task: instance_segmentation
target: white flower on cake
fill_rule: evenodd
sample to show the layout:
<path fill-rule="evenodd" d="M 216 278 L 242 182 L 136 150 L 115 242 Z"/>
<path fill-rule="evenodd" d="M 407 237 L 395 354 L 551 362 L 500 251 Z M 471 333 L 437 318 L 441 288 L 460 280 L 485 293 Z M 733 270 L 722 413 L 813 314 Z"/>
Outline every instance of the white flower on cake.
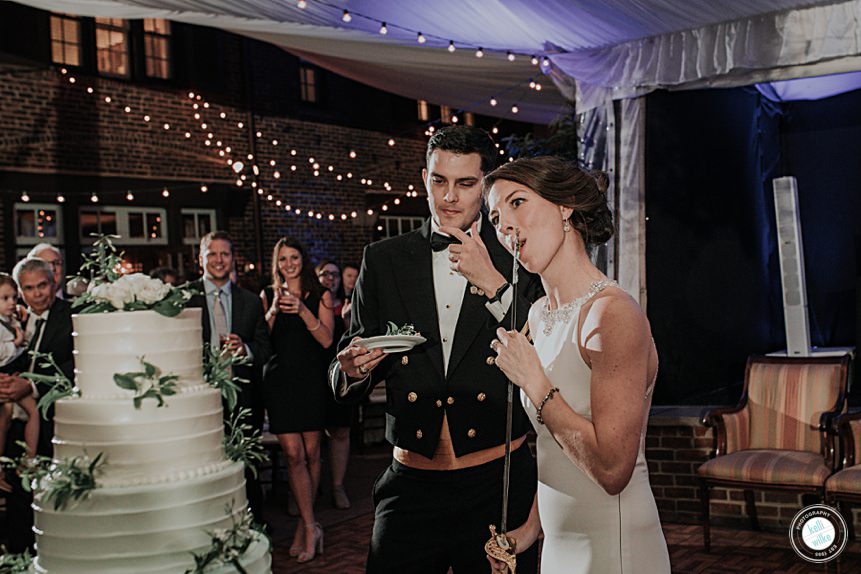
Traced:
<path fill-rule="evenodd" d="M 151 305 L 162 300 L 170 293 L 171 287 L 158 279 L 149 277 L 140 273 L 136 273 L 122 276 L 112 283 L 91 284 L 88 289 L 92 299 L 96 301 L 108 301 L 116 310 L 123 310 L 129 304 L 136 302 Z"/>

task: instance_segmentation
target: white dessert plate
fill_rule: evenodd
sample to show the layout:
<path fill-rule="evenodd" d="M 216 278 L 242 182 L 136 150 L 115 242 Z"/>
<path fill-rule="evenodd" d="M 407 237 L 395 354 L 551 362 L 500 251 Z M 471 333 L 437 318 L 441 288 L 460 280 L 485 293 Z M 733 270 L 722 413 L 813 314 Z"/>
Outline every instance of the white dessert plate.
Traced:
<path fill-rule="evenodd" d="M 409 350 L 418 345 L 425 342 L 427 339 L 419 335 L 385 335 L 366 338 L 359 341 L 358 344 L 370 350 L 378 348 L 388 352 L 401 352 Z"/>

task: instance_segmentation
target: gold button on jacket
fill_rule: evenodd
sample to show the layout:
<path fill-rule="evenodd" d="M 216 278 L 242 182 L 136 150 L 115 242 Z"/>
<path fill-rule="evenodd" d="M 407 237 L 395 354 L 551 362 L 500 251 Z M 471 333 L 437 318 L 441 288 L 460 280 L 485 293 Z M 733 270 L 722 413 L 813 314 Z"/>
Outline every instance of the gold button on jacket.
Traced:
<path fill-rule="evenodd" d="M 486 394 L 483 392 L 482 392 L 477 395 L 477 399 L 479 402 L 483 402 L 486 398 Z"/>
<path fill-rule="evenodd" d="M 410 392 L 407 397 L 409 402 L 414 402 L 417 400 L 418 396 L 415 392 Z"/>
<path fill-rule="evenodd" d="M 447 404 L 449 405 L 453 405 L 455 401 L 454 397 L 449 396 L 446 400 Z"/>
<path fill-rule="evenodd" d="M 416 431 L 416 437 L 417 439 L 421 439 L 423 435 L 423 433 L 421 429 L 420 429 Z"/>
<path fill-rule="evenodd" d="M 409 357 L 407 356 L 402 356 L 401 360 L 401 364 L 406 366 L 407 365 L 409 364 Z"/>
<path fill-rule="evenodd" d="M 467 435 L 469 438 L 473 438 L 475 437 L 477 433 L 475 429 L 471 428 L 467 431 Z"/>

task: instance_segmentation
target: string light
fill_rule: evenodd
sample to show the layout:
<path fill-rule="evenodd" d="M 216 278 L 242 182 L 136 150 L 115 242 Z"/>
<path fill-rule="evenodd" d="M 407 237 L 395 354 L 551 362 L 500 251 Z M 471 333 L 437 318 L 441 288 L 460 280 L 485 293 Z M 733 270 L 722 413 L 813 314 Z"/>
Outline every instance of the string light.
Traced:
<path fill-rule="evenodd" d="M 29 196 L 27 191 L 23 191 L 21 197 L 21 201 L 26 203 L 30 201 L 30 196 Z"/>
<path fill-rule="evenodd" d="M 63 194 L 62 193 L 58 193 L 56 199 L 57 202 L 59 203 L 63 203 L 65 202 L 65 198 Z"/>
<path fill-rule="evenodd" d="M 511 108 L 511 112 L 516 115 L 519 111 L 519 109 L 517 105 L 513 105 Z"/>
<path fill-rule="evenodd" d="M 495 97 L 491 97 L 489 102 L 490 104 L 490 105 L 495 107 L 498 103 L 496 98 Z"/>
<path fill-rule="evenodd" d="M 483 48 L 480 47 L 476 50 L 475 55 L 478 58 L 482 58 L 484 55 Z"/>
<path fill-rule="evenodd" d="M 168 198 L 170 195 L 170 191 L 166 188 L 164 188 L 162 192 L 162 196 L 166 198 Z"/>
<path fill-rule="evenodd" d="M 390 138 L 387 143 L 391 147 L 395 145 L 396 143 L 394 139 L 392 138 Z"/>
<path fill-rule="evenodd" d="M 200 186 L 200 190 L 202 193 L 206 193 L 208 192 L 208 188 L 205 184 Z"/>
<path fill-rule="evenodd" d="M 379 34 L 384 35 L 386 35 L 388 32 L 387 25 L 386 27 L 386 22 L 382 22 L 382 23 L 379 30 Z"/>
<path fill-rule="evenodd" d="M 448 49 L 449 52 L 454 52 L 456 49 L 455 45 L 453 41 L 450 41 L 447 49 Z"/>
<path fill-rule="evenodd" d="M 507 52 L 507 57 L 508 61 L 513 62 L 516 60 L 516 57 L 514 53 L 510 51 Z"/>
<path fill-rule="evenodd" d="M 99 198 L 96 192 L 92 192 L 90 199 L 91 202 L 93 203 L 97 203 L 99 202 Z"/>
<path fill-rule="evenodd" d="M 419 31 L 417 34 L 417 40 L 419 44 L 424 44 L 426 41 L 426 39 L 424 35 Z"/>
<path fill-rule="evenodd" d="M 305 9 L 307 5 L 307 2 L 304 0 L 299 0 L 297 4 L 298 8 L 301 9 Z"/>
<path fill-rule="evenodd" d="M 129 190 L 126 195 L 126 199 L 129 201 L 133 201 L 134 199 L 134 194 Z"/>
<path fill-rule="evenodd" d="M 343 12 L 342 18 L 343 22 L 348 23 L 352 21 L 352 17 L 349 12 L 346 8 Z"/>

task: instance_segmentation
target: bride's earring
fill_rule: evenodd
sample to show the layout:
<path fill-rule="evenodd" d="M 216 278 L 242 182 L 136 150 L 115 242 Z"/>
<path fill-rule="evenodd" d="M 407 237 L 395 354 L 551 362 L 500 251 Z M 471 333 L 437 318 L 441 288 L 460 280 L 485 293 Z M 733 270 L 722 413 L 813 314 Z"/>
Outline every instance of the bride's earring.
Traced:
<path fill-rule="evenodd" d="M 563 223 L 562 227 L 564 232 L 570 232 L 571 228 L 570 224 L 569 219 L 565 218 L 564 220 L 563 218 Z"/>

